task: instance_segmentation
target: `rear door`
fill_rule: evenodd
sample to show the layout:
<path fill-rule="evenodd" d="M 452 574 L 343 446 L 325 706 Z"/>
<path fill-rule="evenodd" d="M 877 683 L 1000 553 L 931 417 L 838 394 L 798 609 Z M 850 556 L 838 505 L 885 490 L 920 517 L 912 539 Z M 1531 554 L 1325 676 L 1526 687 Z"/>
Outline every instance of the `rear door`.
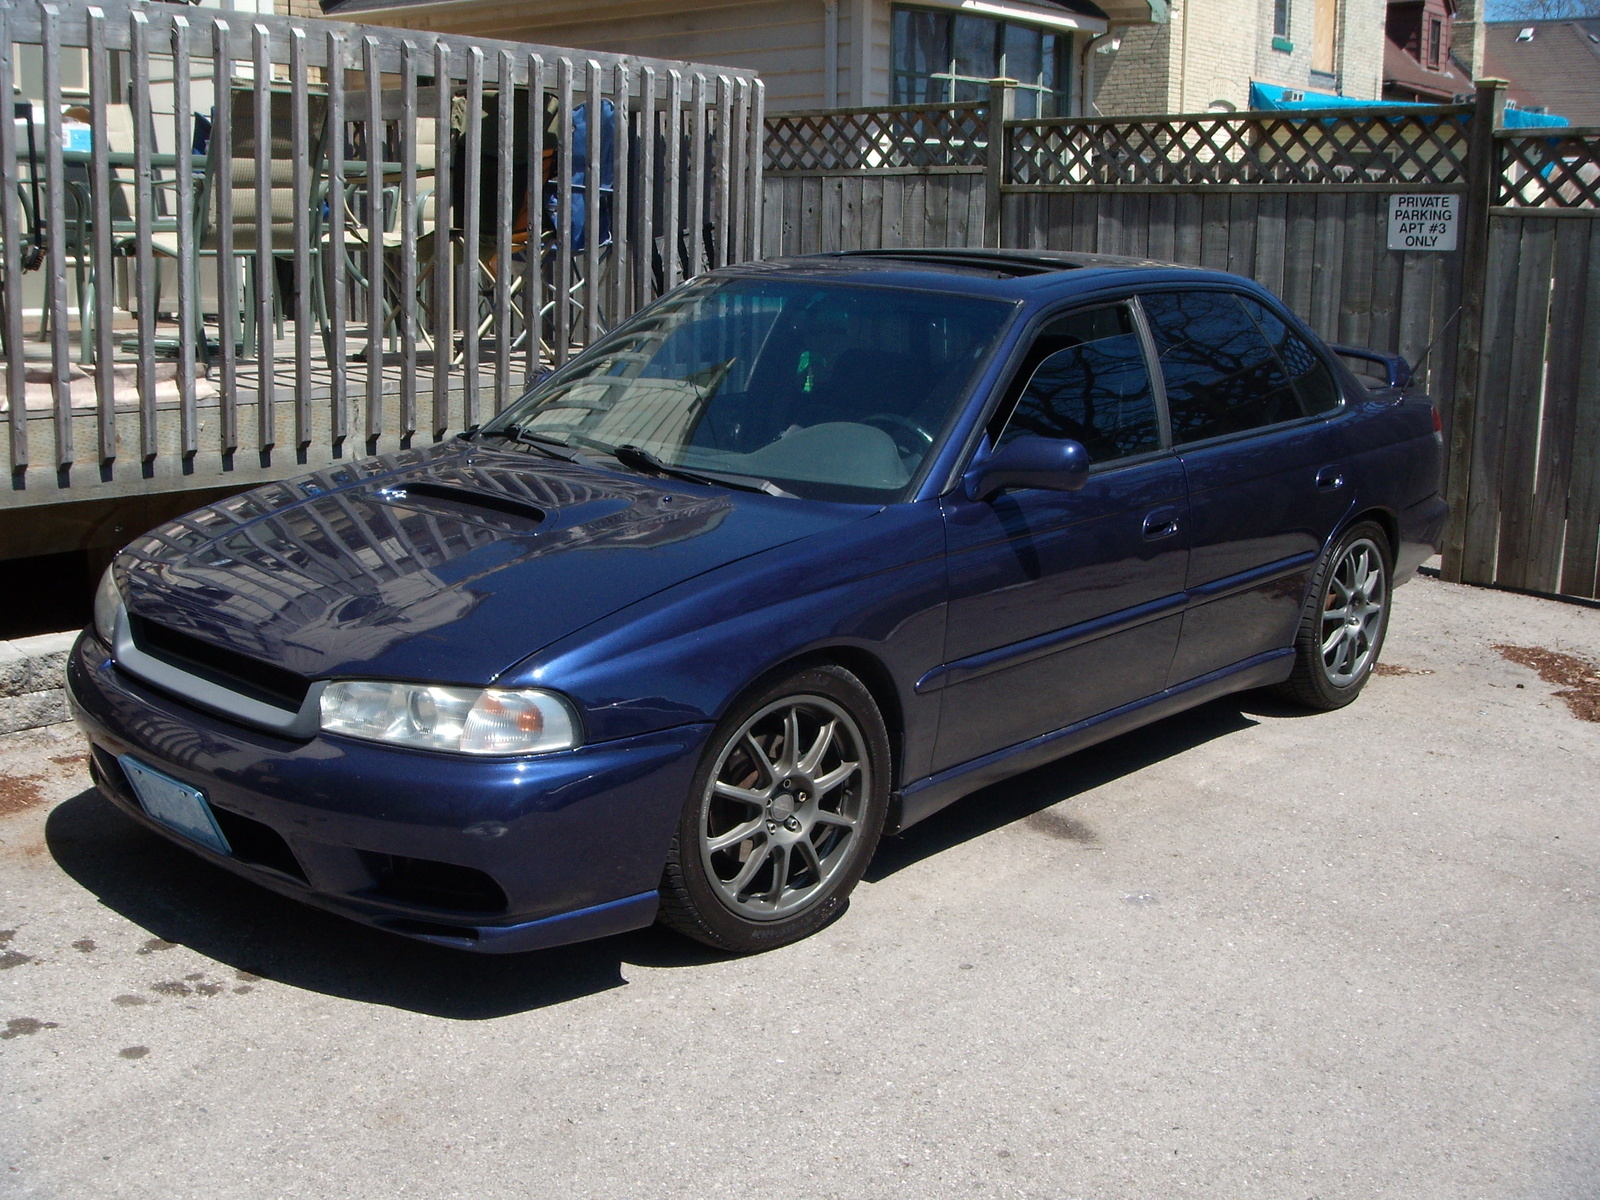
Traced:
<path fill-rule="evenodd" d="M 982 502 L 958 492 L 944 499 L 950 586 L 945 663 L 919 685 L 919 690 L 945 689 L 934 766 L 936 771 L 1068 725 L 1163 689 L 1179 636 L 1188 535 L 1183 469 L 1170 449 L 1146 346 L 1130 303 L 1100 304 L 1051 318 L 1041 327 L 988 434 L 1000 445 L 1022 434 L 1077 439 L 1090 453 L 1089 483 L 1078 493 L 1016 488 Z"/>
<path fill-rule="evenodd" d="M 1177 453 L 1186 473 L 1192 535 L 1186 583 L 1189 601 L 1169 682 L 1175 685 L 1292 644 L 1310 577 L 1320 550 L 1348 508 L 1350 492 L 1328 417 L 1339 410 L 1340 396 L 1333 375 L 1319 353 L 1277 313 L 1253 297 L 1226 291 L 1197 289 L 1144 294 L 1139 299 L 1157 349 Z"/>

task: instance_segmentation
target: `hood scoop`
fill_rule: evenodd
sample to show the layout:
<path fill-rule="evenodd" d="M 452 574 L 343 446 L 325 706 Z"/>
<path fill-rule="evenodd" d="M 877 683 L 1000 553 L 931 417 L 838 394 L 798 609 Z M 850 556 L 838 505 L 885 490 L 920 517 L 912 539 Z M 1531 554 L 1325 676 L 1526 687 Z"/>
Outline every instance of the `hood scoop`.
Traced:
<path fill-rule="evenodd" d="M 533 503 L 502 492 L 490 492 L 429 480 L 416 480 L 377 489 L 375 496 L 382 501 L 424 511 L 430 511 L 464 520 L 482 521 L 487 514 L 512 520 L 490 520 L 491 525 L 510 531 L 527 531 L 544 524 L 548 515 L 544 509 Z"/>

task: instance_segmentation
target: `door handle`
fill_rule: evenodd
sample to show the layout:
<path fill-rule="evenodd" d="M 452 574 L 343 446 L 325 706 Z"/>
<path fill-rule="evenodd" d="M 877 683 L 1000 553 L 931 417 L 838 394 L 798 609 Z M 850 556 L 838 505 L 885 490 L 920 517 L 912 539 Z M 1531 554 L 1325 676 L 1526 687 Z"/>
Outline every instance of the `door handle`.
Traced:
<path fill-rule="evenodd" d="M 1162 509 L 1151 513 L 1143 519 L 1143 534 L 1146 540 L 1159 540 L 1178 533 L 1179 523 L 1177 513 L 1170 509 Z"/>
<path fill-rule="evenodd" d="M 1329 492 L 1336 491 L 1343 487 L 1345 480 L 1341 468 L 1334 466 L 1329 466 L 1321 469 L 1316 476 L 1315 484 L 1318 491 Z"/>

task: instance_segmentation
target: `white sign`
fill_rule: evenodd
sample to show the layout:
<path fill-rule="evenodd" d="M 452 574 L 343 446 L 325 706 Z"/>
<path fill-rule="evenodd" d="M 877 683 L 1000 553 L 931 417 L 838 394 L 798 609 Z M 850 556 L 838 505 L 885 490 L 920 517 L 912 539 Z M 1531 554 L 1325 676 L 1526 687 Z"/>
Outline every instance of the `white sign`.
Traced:
<path fill-rule="evenodd" d="M 1461 210 L 1461 196 L 1452 194 L 1397 194 L 1390 197 L 1388 236 L 1388 249 L 1405 251 L 1451 251 L 1457 249 L 1457 227 Z"/>

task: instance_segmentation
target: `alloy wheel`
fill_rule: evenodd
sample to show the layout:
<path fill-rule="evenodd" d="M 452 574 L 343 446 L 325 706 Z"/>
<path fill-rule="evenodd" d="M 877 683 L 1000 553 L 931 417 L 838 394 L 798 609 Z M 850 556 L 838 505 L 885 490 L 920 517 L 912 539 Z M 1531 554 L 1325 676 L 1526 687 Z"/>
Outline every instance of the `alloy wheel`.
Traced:
<path fill-rule="evenodd" d="M 1345 547 L 1329 578 L 1321 619 L 1321 659 L 1326 677 L 1335 687 L 1347 687 L 1362 677 L 1380 643 L 1386 611 L 1386 581 L 1384 558 L 1380 549 L 1371 539 L 1359 538 Z"/>
<path fill-rule="evenodd" d="M 800 913 L 828 894 L 827 886 L 848 860 L 871 788 L 870 765 L 861 729 L 844 708 L 826 697 L 802 694 L 775 701 L 752 715 L 724 745 L 701 803 L 700 852 L 706 874 L 722 903 L 740 917 L 770 922 Z"/>

